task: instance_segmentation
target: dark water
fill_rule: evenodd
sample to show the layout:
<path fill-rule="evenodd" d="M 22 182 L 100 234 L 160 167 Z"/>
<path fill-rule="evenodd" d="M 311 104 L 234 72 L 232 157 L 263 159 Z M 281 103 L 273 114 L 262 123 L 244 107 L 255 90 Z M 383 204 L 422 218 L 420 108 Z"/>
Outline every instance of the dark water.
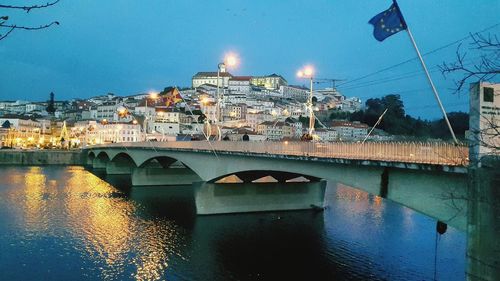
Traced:
<path fill-rule="evenodd" d="M 435 251 L 435 221 L 404 207 L 344 186 L 329 185 L 326 193 L 328 208 L 323 214 L 306 211 L 208 216 L 196 217 L 190 187 L 128 187 L 127 178 L 108 178 L 114 187 L 80 167 L 0 167 L 0 280 L 433 280 L 435 272 L 438 280 L 464 280 L 465 256 L 465 234 L 449 227 L 447 233 L 440 237 Z"/>

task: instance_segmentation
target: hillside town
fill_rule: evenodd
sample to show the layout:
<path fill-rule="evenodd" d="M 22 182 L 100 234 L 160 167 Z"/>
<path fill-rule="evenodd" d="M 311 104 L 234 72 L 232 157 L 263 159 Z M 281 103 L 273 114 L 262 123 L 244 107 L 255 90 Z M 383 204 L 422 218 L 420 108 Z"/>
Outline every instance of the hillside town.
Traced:
<path fill-rule="evenodd" d="M 286 79 L 280 75 L 274 73 L 266 76 L 234 76 L 223 68 L 218 72 L 198 72 L 192 78 L 192 87 L 180 89 L 169 87 L 160 92 L 143 93 L 129 96 L 119 96 L 111 93 L 84 99 L 61 100 L 55 98 L 55 94 L 51 93 L 48 100 L 40 102 L 18 100 L 14 101 L 0 101 L 0 141 L 2 147 L 33 148 L 76 148 L 89 145 L 109 143 L 149 141 L 175 141 L 209 139 L 218 139 L 228 141 L 237 141 L 241 140 L 260 141 L 304 140 L 304 136 L 311 132 L 309 125 L 310 108 L 315 119 L 314 132 L 309 136 L 309 140 L 328 142 L 335 141 L 361 141 L 367 136 L 369 128 L 366 124 L 344 120 L 332 120 L 328 118 L 332 112 L 354 112 L 361 109 L 362 103 L 360 99 L 355 97 L 348 98 L 332 87 L 312 90 L 306 86 L 289 85 Z M 374 139 L 389 138 L 380 132 L 369 136 Z"/>

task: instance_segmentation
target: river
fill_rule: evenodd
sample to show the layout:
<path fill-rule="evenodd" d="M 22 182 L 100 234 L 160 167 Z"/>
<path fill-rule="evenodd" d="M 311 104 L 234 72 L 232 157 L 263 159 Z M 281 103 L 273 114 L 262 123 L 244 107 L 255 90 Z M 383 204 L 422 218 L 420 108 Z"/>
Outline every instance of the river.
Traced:
<path fill-rule="evenodd" d="M 34 167 L 2 166 L 0 170 L 0 280 L 434 280 L 465 280 L 465 234 L 449 226 L 445 235 L 437 236 L 435 220 L 392 202 L 345 186 L 328 183 L 325 199 L 327 206 L 325 212 L 297 211 L 206 216 L 196 216 L 191 186 L 131 187 L 127 177 L 109 176 L 104 180 L 81 167 L 51 166 Z"/>

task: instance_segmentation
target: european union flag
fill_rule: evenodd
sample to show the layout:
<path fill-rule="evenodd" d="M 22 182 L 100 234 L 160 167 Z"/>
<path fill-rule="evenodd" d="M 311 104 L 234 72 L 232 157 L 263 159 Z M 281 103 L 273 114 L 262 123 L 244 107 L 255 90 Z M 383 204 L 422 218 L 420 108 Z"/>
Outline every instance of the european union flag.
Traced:
<path fill-rule="evenodd" d="M 373 35 L 378 41 L 382 41 L 388 37 L 408 28 L 402 14 L 396 1 L 394 0 L 392 5 L 386 10 L 378 14 L 368 22 L 374 26 L 374 30 Z"/>

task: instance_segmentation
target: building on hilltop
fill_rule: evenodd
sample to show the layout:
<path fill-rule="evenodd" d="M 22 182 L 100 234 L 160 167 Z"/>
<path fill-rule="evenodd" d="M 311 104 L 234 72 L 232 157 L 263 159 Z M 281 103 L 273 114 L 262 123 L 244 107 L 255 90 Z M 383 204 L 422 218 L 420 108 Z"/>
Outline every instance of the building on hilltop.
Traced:
<path fill-rule="evenodd" d="M 205 84 L 217 85 L 217 72 L 197 72 L 192 78 L 192 86 L 193 88 L 197 88 Z M 218 82 L 219 87 L 224 88 L 228 87 L 229 85 L 229 81 L 233 76 L 228 72 L 219 72 L 219 84 Z"/>
<path fill-rule="evenodd" d="M 265 76 L 258 76 L 252 77 L 251 82 L 252 85 L 259 86 L 264 87 L 264 88 L 272 90 L 277 90 L 281 87 L 279 86 L 283 86 L 287 85 L 287 81 L 280 75 L 273 73 L 273 74 Z"/>

